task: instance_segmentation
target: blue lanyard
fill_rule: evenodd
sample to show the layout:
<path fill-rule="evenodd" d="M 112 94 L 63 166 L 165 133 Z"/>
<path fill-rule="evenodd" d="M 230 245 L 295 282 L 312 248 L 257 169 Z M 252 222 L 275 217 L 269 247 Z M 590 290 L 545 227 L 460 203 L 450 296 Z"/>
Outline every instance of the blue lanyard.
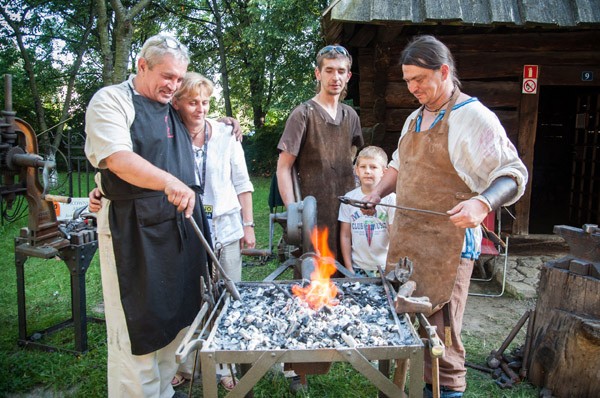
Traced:
<path fill-rule="evenodd" d="M 455 104 L 452 108 L 453 111 L 472 102 L 478 101 L 477 97 L 472 97 L 458 104 Z M 421 131 L 422 115 L 422 108 L 417 116 L 416 120 L 415 129 L 416 133 Z M 446 108 L 438 114 L 432 123 L 429 127 L 430 130 L 433 127 L 442 119 L 446 112 Z"/>

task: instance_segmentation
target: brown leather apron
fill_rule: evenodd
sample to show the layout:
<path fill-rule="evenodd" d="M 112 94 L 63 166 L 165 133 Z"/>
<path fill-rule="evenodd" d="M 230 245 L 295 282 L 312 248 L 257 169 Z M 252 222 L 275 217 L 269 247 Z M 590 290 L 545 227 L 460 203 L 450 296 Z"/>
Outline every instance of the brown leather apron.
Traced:
<path fill-rule="evenodd" d="M 391 271 L 401 258 L 407 257 L 413 262 L 414 270 L 411 279 L 418 283 L 414 296 L 427 296 L 432 303 L 434 312 L 450 299 L 456 277 L 466 229 L 457 227 L 445 216 L 397 209 L 395 214 L 385 272 Z M 412 120 L 406 135 L 398 142 L 399 166 L 396 190 L 398 206 L 422 209 L 445 213 L 461 201 L 474 195 L 458 175 L 451 162 L 448 150 L 448 121 L 452 108 L 461 92 L 457 91 L 450 102 L 443 118 L 432 129 L 416 132 L 416 118 Z"/>
<path fill-rule="evenodd" d="M 350 126 L 350 119 L 344 106 L 339 105 L 338 111 L 342 117 L 338 116 L 339 124 L 328 120 L 323 109 L 318 109 L 312 100 L 304 103 L 308 110 L 307 125 L 307 131 L 302 150 L 297 159 L 297 166 L 301 191 L 303 198 L 309 195 L 314 196 L 317 202 L 317 222 L 320 227 L 329 227 L 328 244 L 331 251 L 338 261 L 342 259 L 339 247 L 339 236 L 338 217 L 340 203 L 337 197 L 355 188 L 352 160 L 353 131 Z"/>

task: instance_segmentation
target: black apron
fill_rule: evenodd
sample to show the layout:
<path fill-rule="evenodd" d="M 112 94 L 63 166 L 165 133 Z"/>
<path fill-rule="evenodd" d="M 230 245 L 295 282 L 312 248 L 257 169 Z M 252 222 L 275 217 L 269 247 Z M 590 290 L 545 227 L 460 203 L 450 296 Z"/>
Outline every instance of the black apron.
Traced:
<path fill-rule="evenodd" d="M 105 168 L 101 177 L 103 192 L 110 201 L 109 222 L 114 250 L 122 304 L 125 314 L 133 355 L 148 354 L 170 344 L 182 328 L 190 325 L 201 306 L 200 283 L 201 275 L 208 281 L 209 266 L 206 253 L 188 220 L 169 203 L 166 195 L 162 192 L 139 188 L 124 181 Z M 133 151 L 157 167 L 170 173 L 191 187 L 195 182 L 194 160 L 190 138 L 181 122 L 170 105 L 156 102 L 132 92 L 135 118 L 130 130 L 133 147 Z M 194 217 L 203 231 L 209 231 L 199 195 L 197 195 Z M 206 232 L 205 236 L 210 243 L 210 234 Z"/>

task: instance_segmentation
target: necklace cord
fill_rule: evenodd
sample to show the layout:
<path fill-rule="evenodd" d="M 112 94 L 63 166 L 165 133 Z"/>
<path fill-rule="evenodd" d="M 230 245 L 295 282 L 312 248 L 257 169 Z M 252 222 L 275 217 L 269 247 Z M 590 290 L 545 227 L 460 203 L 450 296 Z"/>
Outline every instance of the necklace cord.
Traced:
<path fill-rule="evenodd" d="M 456 85 L 454 85 L 454 87 L 449 97 L 441 106 L 434 110 L 429 109 L 427 105 L 424 105 L 425 110 L 426 110 L 429 112 L 434 113 L 436 114 L 440 112 L 442 108 L 448 104 L 453 97 L 455 93 L 456 89 Z"/>

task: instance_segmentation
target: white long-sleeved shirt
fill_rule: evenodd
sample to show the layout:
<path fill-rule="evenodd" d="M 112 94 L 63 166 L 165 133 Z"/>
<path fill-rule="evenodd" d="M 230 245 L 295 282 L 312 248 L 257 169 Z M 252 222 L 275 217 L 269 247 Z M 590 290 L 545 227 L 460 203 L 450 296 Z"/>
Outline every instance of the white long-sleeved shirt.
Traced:
<path fill-rule="evenodd" d="M 226 245 L 244 237 L 242 221 L 240 212 L 241 206 L 238 199 L 238 195 L 245 192 L 253 192 L 254 188 L 248 173 L 243 149 L 241 144 L 231 132 L 232 127 L 210 119 L 206 119 L 212 129 L 212 134 L 207 145 L 207 154 L 206 181 L 202 199 L 205 207 L 211 209 L 211 214 L 207 214 L 212 220 L 211 224 L 213 237 L 213 241 Z M 202 173 L 202 164 L 198 156 L 196 167 Z M 194 146 L 194 151 L 196 152 L 202 148 Z"/>
<path fill-rule="evenodd" d="M 503 127 L 495 114 L 474 97 L 453 106 L 449 119 L 448 148 L 450 159 L 458 175 L 473 192 L 481 193 L 490 186 L 495 179 L 502 176 L 509 176 L 514 178 L 518 186 L 517 194 L 505 205 L 510 205 L 516 202 L 524 193 L 528 177 L 527 169 L 519 157 L 516 149 L 507 136 Z M 467 230 L 465 242 L 463 249 L 463 257 L 477 258 L 480 252 L 481 242 L 481 232 L 479 228 Z M 420 108 L 409 115 L 403 127 L 400 140 L 404 137 L 412 120 L 420 116 Z M 392 157 L 389 166 L 397 170 L 401 167 L 397 148 Z M 443 115 L 445 111 L 441 112 L 439 118 Z"/>

